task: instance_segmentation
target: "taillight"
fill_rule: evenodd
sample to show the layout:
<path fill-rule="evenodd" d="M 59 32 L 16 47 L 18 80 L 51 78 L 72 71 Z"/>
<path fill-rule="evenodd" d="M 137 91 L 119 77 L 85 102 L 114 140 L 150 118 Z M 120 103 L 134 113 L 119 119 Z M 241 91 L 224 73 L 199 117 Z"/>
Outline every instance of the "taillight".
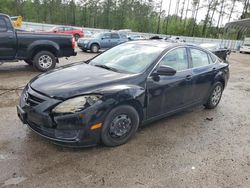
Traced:
<path fill-rule="evenodd" d="M 75 39 L 73 35 L 72 40 L 72 47 L 74 50 L 75 46 Z"/>

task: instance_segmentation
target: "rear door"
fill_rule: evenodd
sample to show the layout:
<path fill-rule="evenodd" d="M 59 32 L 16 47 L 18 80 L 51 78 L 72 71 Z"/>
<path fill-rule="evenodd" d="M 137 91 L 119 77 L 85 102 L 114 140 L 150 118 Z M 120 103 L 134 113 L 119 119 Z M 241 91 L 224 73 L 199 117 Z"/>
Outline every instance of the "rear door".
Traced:
<path fill-rule="evenodd" d="M 111 47 L 113 47 L 117 45 L 121 42 L 120 39 L 120 37 L 118 33 L 111 33 Z"/>
<path fill-rule="evenodd" d="M 56 29 L 55 27 L 54 33 L 64 33 L 65 32 L 64 27 L 57 27 Z"/>
<path fill-rule="evenodd" d="M 192 62 L 192 71 L 194 87 L 194 94 L 193 92 L 194 101 L 196 102 L 204 100 L 206 98 L 211 87 L 215 76 L 218 71 L 209 53 L 200 49 L 196 48 L 190 47 L 190 55 Z"/>
<path fill-rule="evenodd" d="M 73 33 L 74 31 L 72 30 L 75 30 L 71 27 L 64 27 L 64 33 L 69 34 L 75 34 Z"/>
<path fill-rule="evenodd" d="M 111 48 L 111 33 L 104 33 L 101 38 L 100 44 L 101 46 L 101 48 Z"/>
<path fill-rule="evenodd" d="M 0 18 L 0 59 L 14 59 L 16 54 L 17 47 L 17 43 L 16 36 L 15 32 L 8 18 L 4 16 L 3 16 L 1 17 Z"/>

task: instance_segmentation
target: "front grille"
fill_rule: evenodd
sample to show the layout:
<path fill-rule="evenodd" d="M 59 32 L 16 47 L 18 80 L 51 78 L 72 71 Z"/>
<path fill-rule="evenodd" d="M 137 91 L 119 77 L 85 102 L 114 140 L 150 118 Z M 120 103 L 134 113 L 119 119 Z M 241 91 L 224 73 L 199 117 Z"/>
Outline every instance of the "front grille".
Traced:
<path fill-rule="evenodd" d="M 29 93 L 27 93 L 28 95 L 26 101 L 30 106 L 35 106 L 43 102 L 44 102 L 44 100 L 40 98 Z"/>

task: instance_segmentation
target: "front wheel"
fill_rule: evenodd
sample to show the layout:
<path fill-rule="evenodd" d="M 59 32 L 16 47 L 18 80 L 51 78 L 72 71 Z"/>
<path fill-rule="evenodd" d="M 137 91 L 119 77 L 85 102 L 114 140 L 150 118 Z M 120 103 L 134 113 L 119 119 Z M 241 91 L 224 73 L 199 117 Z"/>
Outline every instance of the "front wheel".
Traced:
<path fill-rule="evenodd" d="M 54 68 L 55 68 L 56 64 L 56 60 L 55 55 L 50 52 L 46 51 L 42 51 L 38 53 L 37 53 L 34 58 L 34 64 L 33 64 L 36 69 L 40 71 L 45 72 Z"/>
<path fill-rule="evenodd" d="M 91 52 L 93 53 L 97 53 L 98 52 L 100 48 L 99 45 L 95 44 L 92 44 L 91 47 Z"/>
<path fill-rule="evenodd" d="M 122 105 L 117 107 L 110 111 L 105 120 L 104 123 L 102 130 L 101 136 L 102 142 L 104 145 L 112 147 L 121 145 L 127 142 L 136 132 L 139 126 L 139 116 L 136 110 L 131 106 L 126 105 Z"/>
<path fill-rule="evenodd" d="M 209 109 L 212 109 L 216 107 L 219 103 L 220 102 L 223 90 L 223 86 L 221 82 L 216 82 L 214 85 L 210 95 L 206 104 L 204 104 L 205 107 Z"/>

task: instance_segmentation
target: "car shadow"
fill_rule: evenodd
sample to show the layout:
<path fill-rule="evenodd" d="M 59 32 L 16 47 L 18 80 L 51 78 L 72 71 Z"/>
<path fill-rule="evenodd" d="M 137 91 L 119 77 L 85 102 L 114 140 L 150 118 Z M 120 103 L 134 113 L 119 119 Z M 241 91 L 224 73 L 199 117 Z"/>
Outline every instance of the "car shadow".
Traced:
<path fill-rule="evenodd" d="M 143 139 L 148 138 L 147 134 L 151 134 L 155 129 L 160 129 L 164 128 L 161 126 L 168 126 L 168 123 L 172 122 L 170 126 L 174 125 L 177 130 L 178 130 L 184 126 L 182 125 L 178 125 L 180 120 L 186 117 L 190 118 L 192 116 L 197 112 L 198 113 L 204 110 L 206 110 L 204 107 L 200 106 L 196 107 L 194 107 L 175 114 L 166 117 L 146 124 L 139 127 L 137 134 L 139 135 L 143 132 L 144 134 L 138 137 L 137 135 L 137 139 L 139 138 Z M 104 151 L 111 150 L 116 147 L 107 147 L 101 144 L 101 143 L 97 145 L 89 147 L 74 147 L 59 145 L 47 140 L 42 137 L 38 135 L 37 135 L 30 130 L 30 136 L 41 142 L 41 141 L 51 149 L 55 149 L 59 152 L 73 152 L 77 153 L 93 151 Z M 133 141 L 134 138 L 132 138 L 130 142 L 126 144 L 128 144 Z M 178 129 L 178 126 L 182 126 L 180 127 Z M 137 140 L 133 142 L 135 142 L 139 141 Z M 142 136 L 146 138 L 140 138 L 143 137 Z M 120 146 L 119 146 L 118 147 L 122 147 Z"/>

